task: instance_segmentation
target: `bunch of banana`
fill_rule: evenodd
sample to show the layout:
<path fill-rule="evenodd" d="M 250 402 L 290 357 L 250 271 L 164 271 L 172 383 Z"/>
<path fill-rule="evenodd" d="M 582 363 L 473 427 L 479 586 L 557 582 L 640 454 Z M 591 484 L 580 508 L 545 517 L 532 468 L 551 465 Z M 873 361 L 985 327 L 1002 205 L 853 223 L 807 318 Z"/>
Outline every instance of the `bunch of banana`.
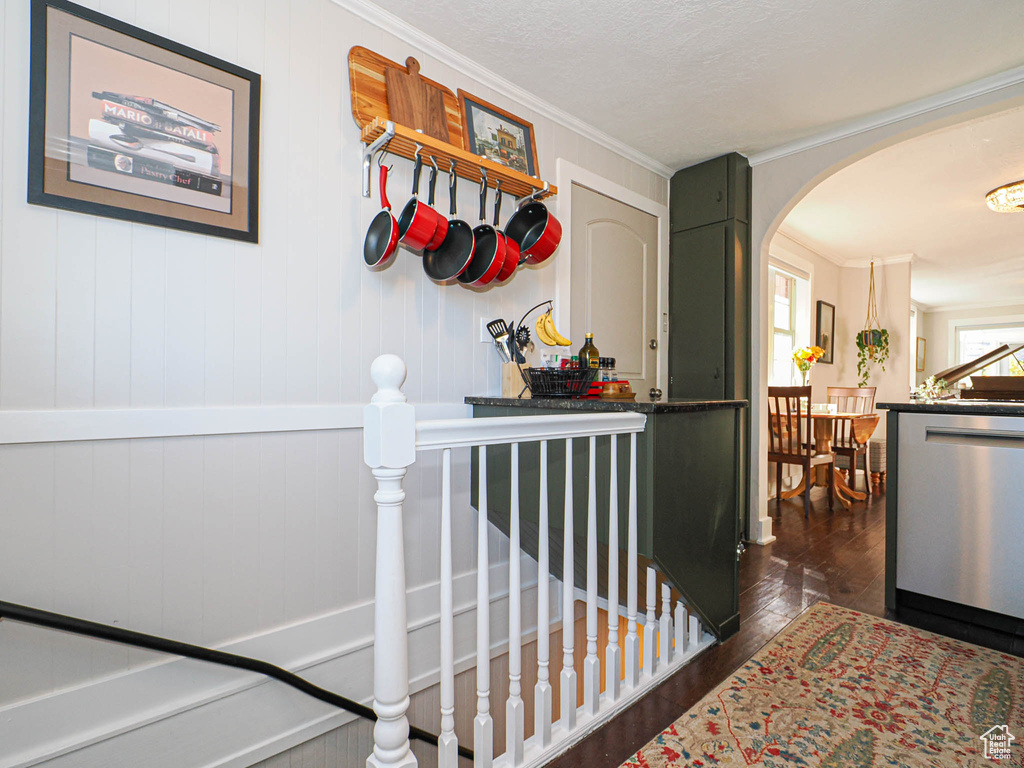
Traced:
<path fill-rule="evenodd" d="M 549 346 L 560 346 L 567 347 L 571 346 L 572 342 L 560 334 L 554 324 L 550 307 L 545 314 L 539 316 L 536 322 L 536 335 L 543 343 Z"/>

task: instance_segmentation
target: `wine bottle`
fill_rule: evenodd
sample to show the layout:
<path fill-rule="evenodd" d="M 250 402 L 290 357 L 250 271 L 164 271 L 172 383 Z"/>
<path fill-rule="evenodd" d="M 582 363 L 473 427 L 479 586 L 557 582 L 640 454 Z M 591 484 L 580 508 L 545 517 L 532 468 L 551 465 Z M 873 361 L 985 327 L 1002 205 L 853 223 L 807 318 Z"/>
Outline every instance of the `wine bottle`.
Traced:
<path fill-rule="evenodd" d="M 580 367 L 582 369 L 588 368 L 596 370 L 599 369 L 600 363 L 599 352 L 593 342 L 593 333 L 587 333 L 585 343 L 580 349 L 578 355 Z"/>

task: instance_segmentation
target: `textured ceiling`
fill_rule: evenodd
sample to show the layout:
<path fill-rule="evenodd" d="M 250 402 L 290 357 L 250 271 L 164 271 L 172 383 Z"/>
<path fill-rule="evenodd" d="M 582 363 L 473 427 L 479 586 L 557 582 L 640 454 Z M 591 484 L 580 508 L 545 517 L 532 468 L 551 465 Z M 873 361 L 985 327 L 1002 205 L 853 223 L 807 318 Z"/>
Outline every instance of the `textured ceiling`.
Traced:
<path fill-rule="evenodd" d="M 375 0 L 378 5 L 501 76 L 670 167 L 679 168 L 731 151 L 753 154 L 852 120 L 1024 64 L 1024 4 L 1017 0 L 891 0 L 884 2 L 853 0 L 611 0 L 497 4 L 468 0 Z"/>
<path fill-rule="evenodd" d="M 986 193 L 998 185 L 1024 178 L 1024 108 L 1019 108 L 915 138 L 873 154 L 826 179 L 797 204 L 783 223 L 783 230 L 816 251 L 839 260 L 860 260 L 913 253 L 916 257 L 912 267 L 912 299 L 931 306 L 982 303 L 1024 303 L 1024 213 L 1001 214 L 990 211 L 983 200 Z"/>

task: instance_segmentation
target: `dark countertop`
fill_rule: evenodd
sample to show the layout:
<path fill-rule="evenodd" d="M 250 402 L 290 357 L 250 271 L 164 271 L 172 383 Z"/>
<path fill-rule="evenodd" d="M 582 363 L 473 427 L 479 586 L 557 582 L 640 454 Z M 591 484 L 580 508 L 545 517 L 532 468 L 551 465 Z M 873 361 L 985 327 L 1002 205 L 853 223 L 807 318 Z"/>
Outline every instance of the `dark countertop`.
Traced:
<path fill-rule="evenodd" d="M 522 407 L 561 410 L 608 412 L 673 413 L 682 412 L 700 412 L 719 409 L 744 408 L 748 406 L 747 400 L 715 400 L 673 399 L 657 402 L 631 401 L 585 400 L 547 398 L 525 399 L 482 396 L 470 396 L 465 398 L 466 403 L 472 405 L 508 407 Z"/>
<path fill-rule="evenodd" d="M 964 415 L 987 415 L 1024 416 L 1024 402 L 969 400 L 952 399 L 947 400 L 894 403 L 880 403 L 875 407 L 896 412 L 934 413 Z"/>

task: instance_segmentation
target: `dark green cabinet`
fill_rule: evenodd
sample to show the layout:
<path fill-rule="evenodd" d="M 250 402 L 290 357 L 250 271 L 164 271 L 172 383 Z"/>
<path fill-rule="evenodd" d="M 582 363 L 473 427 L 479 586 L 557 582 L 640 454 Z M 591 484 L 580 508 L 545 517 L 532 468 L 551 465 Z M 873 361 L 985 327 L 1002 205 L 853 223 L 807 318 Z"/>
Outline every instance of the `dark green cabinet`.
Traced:
<path fill-rule="evenodd" d="M 669 283 L 669 398 L 749 399 L 751 391 L 751 320 L 750 167 L 744 157 L 733 153 L 678 171 L 671 180 L 670 219 L 671 229 Z M 746 521 L 745 511 L 749 485 L 747 453 L 750 426 L 744 418 L 735 437 L 742 453 L 739 526 L 745 533 Z"/>

